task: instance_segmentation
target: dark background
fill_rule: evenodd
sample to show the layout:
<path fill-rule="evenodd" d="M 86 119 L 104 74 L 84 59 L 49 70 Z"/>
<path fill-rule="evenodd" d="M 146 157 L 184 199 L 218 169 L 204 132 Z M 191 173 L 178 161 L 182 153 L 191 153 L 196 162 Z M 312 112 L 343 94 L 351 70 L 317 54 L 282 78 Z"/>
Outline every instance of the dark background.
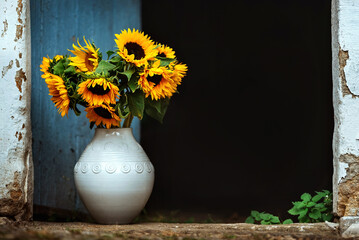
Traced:
<path fill-rule="evenodd" d="M 142 30 L 155 41 L 169 45 L 176 51 L 177 58 L 189 67 L 188 75 L 178 89 L 180 93 L 173 97 L 163 124 L 146 117 L 142 123 L 141 142 L 156 169 L 156 178 L 153 193 L 146 207 L 147 211 L 174 210 L 227 215 L 248 216 L 252 209 L 269 212 L 283 216 L 291 206 L 291 202 L 298 200 L 302 193 L 331 189 L 332 169 L 332 151 L 331 147 L 333 125 L 331 65 L 330 0 L 310 0 L 273 1 L 262 0 L 202 1 L 142 0 Z"/>

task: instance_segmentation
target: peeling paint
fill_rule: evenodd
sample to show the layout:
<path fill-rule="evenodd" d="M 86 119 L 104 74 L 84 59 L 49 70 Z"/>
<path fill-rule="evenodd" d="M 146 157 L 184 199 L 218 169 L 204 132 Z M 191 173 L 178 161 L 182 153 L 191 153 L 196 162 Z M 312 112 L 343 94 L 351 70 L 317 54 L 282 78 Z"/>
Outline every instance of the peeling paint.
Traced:
<path fill-rule="evenodd" d="M 347 95 L 351 95 L 354 98 L 358 97 L 358 95 L 353 94 L 349 88 L 347 84 L 347 82 L 345 74 L 345 69 L 346 63 L 349 58 L 349 51 L 342 50 L 340 47 L 338 55 L 339 65 L 339 72 L 341 81 L 342 91 L 343 97 Z"/>
<path fill-rule="evenodd" d="M 345 176 L 341 178 L 341 180 L 338 185 L 338 210 L 337 214 L 340 216 L 355 216 L 359 214 L 359 193 L 359 177 L 359 157 L 352 154 L 345 154 L 341 155 L 339 161 L 347 164 L 346 172 Z"/>
<path fill-rule="evenodd" d="M 23 139 L 22 133 L 17 131 L 15 135 L 15 137 L 19 140 L 17 141 L 21 141 L 22 137 Z"/>
<path fill-rule="evenodd" d="M 14 42 L 15 40 L 15 42 L 22 38 L 23 32 L 23 30 L 24 26 L 22 25 L 16 25 L 16 30 Z"/>
<path fill-rule="evenodd" d="M 19 68 L 20 68 L 20 64 L 18 59 L 15 59 L 16 67 Z"/>
<path fill-rule="evenodd" d="M 26 81 L 26 77 L 25 73 L 22 68 L 16 72 L 15 79 L 16 85 L 20 92 L 22 92 L 22 82 L 25 81 Z"/>
<path fill-rule="evenodd" d="M 22 11 L 23 9 L 23 5 L 22 0 L 18 0 L 17 7 L 16 6 L 16 11 L 18 15 L 18 22 L 22 24 L 23 22 L 21 18 Z"/>
<path fill-rule="evenodd" d="M 13 64 L 13 60 L 11 60 L 8 65 L 3 67 L 2 73 L 2 77 L 4 77 L 8 71 L 8 70 L 12 68 Z"/>
<path fill-rule="evenodd" d="M 3 21 L 4 29 L 2 30 L 1 37 L 4 37 L 8 29 L 8 23 L 6 19 Z"/>

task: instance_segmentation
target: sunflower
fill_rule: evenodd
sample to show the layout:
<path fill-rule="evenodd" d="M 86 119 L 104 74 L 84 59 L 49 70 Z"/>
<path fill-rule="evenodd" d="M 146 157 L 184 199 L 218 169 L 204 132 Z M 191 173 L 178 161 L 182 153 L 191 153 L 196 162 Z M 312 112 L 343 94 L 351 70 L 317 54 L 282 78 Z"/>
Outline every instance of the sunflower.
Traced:
<path fill-rule="evenodd" d="M 53 63 L 53 60 L 47 57 L 48 58 L 44 57 L 43 56 L 43 60 L 41 65 L 40 66 L 41 69 L 39 70 L 42 71 L 44 73 L 41 77 L 45 79 L 50 76 L 52 75 L 49 69 L 50 69 L 51 63 Z M 56 62 L 62 59 L 64 57 L 61 55 L 56 55 L 54 58 L 55 62 Z"/>
<path fill-rule="evenodd" d="M 157 55 L 157 52 L 154 45 L 152 40 L 146 35 L 144 33 L 134 29 L 131 31 L 129 28 L 128 31 L 124 30 L 119 34 L 115 34 L 116 38 L 115 41 L 117 45 L 118 49 L 118 54 L 124 59 L 128 62 L 132 63 L 139 67 L 143 65 L 147 65 L 147 61 Z"/>
<path fill-rule="evenodd" d="M 80 84 L 78 90 L 77 89 L 78 94 L 81 94 L 83 99 L 90 105 L 100 105 L 104 103 L 109 104 L 116 104 L 116 98 L 118 98 L 119 92 L 119 88 L 115 85 L 108 81 L 104 78 L 98 78 L 96 79 L 89 79 L 85 81 Z"/>
<path fill-rule="evenodd" d="M 96 70 L 97 67 L 99 63 L 99 53 L 98 55 L 99 48 L 97 48 L 92 44 L 86 40 L 84 36 L 84 41 L 86 45 L 84 47 L 80 45 L 79 40 L 78 43 L 79 47 L 75 46 L 75 44 L 73 44 L 73 46 L 74 50 L 68 50 L 75 55 L 77 56 L 73 57 L 69 57 L 70 62 L 71 61 L 70 65 L 77 67 L 79 71 L 85 72 L 87 73 L 91 73 Z"/>
<path fill-rule="evenodd" d="M 58 112 L 61 114 L 62 118 L 66 113 L 66 117 L 68 115 L 70 100 L 68 94 L 68 92 L 63 79 L 60 77 L 56 75 L 50 74 L 45 80 L 49 89 L 49 95 L 53 96 L 52 97 L 51 100 L 56 104 L 54 105 L 58 108 Z"/>
<path fill-rule="evenodd" d="M 174 76 L 173 72 L 169 70 L 165 67 L 160 67 L 159 64 L 160 61 L 158 61 L 150 68 L 145 70 L 140 74 L 140 78 L 138 84 L 146 95 L 146 97 L 151 96 L 151 99 L 157 100 L 163 98 L 170 97 L 176 92 L 178 83 L 171 78 Z"/>
<path fill-rule="evenodd" d="M 172 58 L 176 58 L 175 54 L 175 50 L 174 52 L 173 49 L 165 45 L 159 44 L 158 44 L 156 49 L 158 53 L 157 57 L 158 55 L 159 57 Z"/>
<path fill-rule="evenodd" d="M 170 65 L 170 67 L 172 71 L 173 72 L 171 77 L 177 84 L 181 84 L 182 78 L 185 76 L 188 69 L 187 65 L 185 64 L 174 62 L 174 63 Z"/>
<path fill-rule="evenodd" d="M 93 122 L 98 126 L 103 123 L 106 127 L 107 128 L 111 128 L 111 125 L 118 127 L 120 124 L 121 119 L 116 115 L 114 108 L 104 104 L 100 105 L 92 106 L 86 108 L 85 111 L 87 112 L 86 116 L 89 120 L 90 123 Z"/>

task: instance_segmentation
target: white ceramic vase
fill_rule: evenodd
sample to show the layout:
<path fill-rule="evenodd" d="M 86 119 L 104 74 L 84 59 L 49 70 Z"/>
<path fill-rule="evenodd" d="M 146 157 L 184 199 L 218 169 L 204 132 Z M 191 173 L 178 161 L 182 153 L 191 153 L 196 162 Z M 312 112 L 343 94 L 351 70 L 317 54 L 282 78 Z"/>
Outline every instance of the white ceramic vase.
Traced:
<path fill-rule="evenodd" d="M 129 223 L 141 212 L 148 200 L 151 194 L 154 182 L 154 168 L 146 154 L 140 145 L 133 136 L 132 129 L 128 128 L 104 129 L 96 128 L 94 137 L 85 149 L 75 166 L 74 173 L 75 185 L 82 201 L 89 212 L 98 223 L 105 224 L 125 224 Z"/>

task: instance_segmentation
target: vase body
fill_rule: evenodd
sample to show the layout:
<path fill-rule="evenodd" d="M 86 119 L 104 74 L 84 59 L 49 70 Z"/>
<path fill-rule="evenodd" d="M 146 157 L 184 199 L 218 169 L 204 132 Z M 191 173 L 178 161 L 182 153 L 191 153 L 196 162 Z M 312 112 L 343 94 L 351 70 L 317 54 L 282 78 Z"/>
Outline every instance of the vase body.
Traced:
<path fill-rule="evenodd" d="M 82 201 L 89 212 L 98 223 L 105 224 L 125 224 L 129 223 L 141 212 L 148 200 L 152 191 L 154 180 L 154 168 L 146 154 L 140 145 L 133 136 L 131 128 L 118 128 L 116 129 L 96 129 L 95 134 L 92 140 L 85 149 L 75 166 L 74 171 L 75 185 Z"/>

